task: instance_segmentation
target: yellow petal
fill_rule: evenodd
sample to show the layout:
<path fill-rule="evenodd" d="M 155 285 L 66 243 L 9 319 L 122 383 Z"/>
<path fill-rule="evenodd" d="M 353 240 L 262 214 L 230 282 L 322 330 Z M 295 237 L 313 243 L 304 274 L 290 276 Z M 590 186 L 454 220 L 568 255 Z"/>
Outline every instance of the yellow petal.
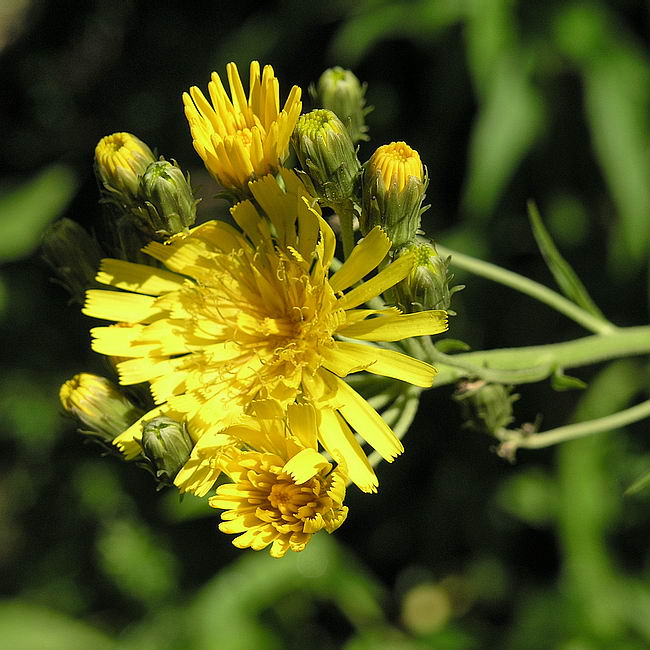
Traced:
<path fill-rule="evenodd" d="M 87 290 L 86 295 L 86 301 L 82 311 L 85 315 L 97 318 L 122 322 L 135 323 L 149 320 L 160 315 L 160 311 L 155 305 L 155 297 L 131 293 L 101 290 Z"/>
<path fill-rule="evenodd" d="M 351 372 L 355 372 L 356 368 L 365 370 L 372 373 L 401 380 L 418 386 L 427 388 L 431 386 L 437 371 L 432 365 L 399 352 L 371 346 L 340 341 L 327 353 L 337 361 L 339 370 L 348 370 L 343 374 L 337 372 L 336 367 L 325 357 L 327 368 L 342 378 Z"/>
<path fill-rule="evenodd" d="M 375 276 L 349 292 L 339 299 L 337 306 L 343 309 L 349 309 L 358 306 L 379 295 L 387 289 L 395 285 L 407 276 L 413 267 L 414 259 L 413 255 L 407 254 L 399 258 L 390 264 Z"/>
<path fill-rule="evenodd" d="M 97 282 L 110 285 L 120 289 L 145 294 L 156 295 L 180 289 L 185 283 L 184 279 L 176 274 L 149 266 L 116 259 L 105 258 L 101 260 L 100 269 L 96 277 Z"/>
<path fill-rule="evenodd" d="M 403 452 L 403 445 L 377 412 L 370 406 L 366 400 L 353 389 L 344 380 L 338 379 L 338 394 L 343 398 L 339 410 L 345 419 L 384 459 L 391 461 L 398 455 Z"/>
<path fill-rule="evenodd" d="M 390 316 L 380 316 L 376 318 L 371 318 L 340 329 L 337 333 L 346 337 L 372 341 L 396 341 L 416 336 L 438 334 L 448 329 L 447 312 L 440 310 L 431 310 L 415 313 Z"/>
<path fill-rule="evenodd" d="M 390 249 L 391 243 L 388 237 L 378 225 L 370 231 L 353 249 L 351 254 L 336 273 L 330 278 L 330 285 L 335 292 L 342 291 L 353 285 L 377 267 L 379 263 L 383 260 Z"/>
<path fill-rule="evenodd" d="M 318 473 L 324 469 L 331 467 L 330 463 L 319 453 L 313 449 L 303 449 L 286 463 L 283 468 L 283 471 L 289 473 L 297 484 L 302 484 L 312 478 Z"/>
<path fill-rule="evenodd" d="M 317 424 L 315 408 L 310 404 L 294 404 L 287 405 L 287 413 L 290 430 L 296 437 L 304 447 L 317 449 Z"/>
<path fill-rule="evenodd" d="M 354 435 L 343 419 L 333 409 L 325 408 L 319 410 L 320 419 L 319 432 L 320 440 L 324 447 L 336 462 L 344 464 L 350 479 L 363 491 L 372 493 L 377 491 L 378 480 L 366 456 Z"/>

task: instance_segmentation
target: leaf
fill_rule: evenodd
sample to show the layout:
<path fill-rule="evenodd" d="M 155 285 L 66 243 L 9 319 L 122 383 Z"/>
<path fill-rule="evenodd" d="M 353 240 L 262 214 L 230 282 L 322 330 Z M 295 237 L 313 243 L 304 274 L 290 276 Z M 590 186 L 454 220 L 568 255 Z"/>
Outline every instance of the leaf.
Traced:
<path fill-rule="evenodd" d="M 570 265 L 562 256 L 545 226 L 534 202 L 528 201 L 528 213 L 532 230 L 542 255 L 557 284 L 564 295 L 582 308 L 595 316 L 604 319 L 603 314 L 589 295 L 585 287 Z"/>
<path fill-rule="evenodd" d="M 29 256 L 38 247 L 43 231 L 47 225 L 62 214 L 75 193 L 77 186 L 77 179 L 73 171 L 67 166 L 56 164 L 46 168 L 30 180 L 0 195 L 0 262 L 13 261 Z"/>
<path fill-rule="evenodd" d="M 650 485 L 650 470 L 644 474 L 627 488 L 624 493 L 625 496 L 631 496 L 638 493 L 643 490 Z"/>
<path fill-rule="evenodd" d="M 0 602 L 0 639 L 2 639 L 2 647 L 17 650 L 84 650 L 91 648 L 95 650 L 102 650 L 114 647 L 114 642 L 98 630 L 84 623 L 73 619 L 59 612 L 39 606 L 15 600 Z"/>
<path fill-rule="evenodd" d="M 562 391 L 586 388 L 587 384 L 579 378 L 573 377 L 565 374 L 561 368 L 556 368 L 551 377 L 551 385 L 554 390 L 558 391 Z"/>

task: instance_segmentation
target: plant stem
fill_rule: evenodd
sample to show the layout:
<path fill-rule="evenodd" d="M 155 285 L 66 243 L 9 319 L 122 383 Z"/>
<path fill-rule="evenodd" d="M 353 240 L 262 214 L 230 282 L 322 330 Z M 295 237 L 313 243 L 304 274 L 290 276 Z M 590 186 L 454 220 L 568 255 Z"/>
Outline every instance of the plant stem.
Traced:
<path fill-rule="evenodd" d="M 593 434 L 612 430 L 622 427 L 650 416 L 650 399 L 639 404 L 611 415 L 584 422 L 572 424 L 560 427 L 538 434 L 527 434 L 515 431 L 504 431 L 503 435 L 505 439 L 501 446 L 500 453 L 509 456 L 519 448 L 526 448 L 535 449 L 547 447 L 555 444 L 587 436 Z"/>
<path fill-rule="evenodd" d="M 618 328 L 608 321 L 593 315 L 556 292 L 541 284 L 524 276 L 495 265 L 449 249 L 443 246 L 436 244 L 439 254 L 444 257 L 451 255 L 451 265 L 471 272 L 519 291 L 546 304 L 592 332 L 600 334 L 609 334 L 615 332 Z"/>
<path fill-rule="evenodd" d="M 348 259 L 355 245 L 354 232 L 354 220 L 355 214 L 354 203 L 350 200 L 345 200 L 330 206 L 338 213 L 341 230 L 341 237 L 343 248 L 344 260 Z"/>
<path fill-rule="evenodd" d="M 650 354 L 650 325 L 640 327 L 616 328 L 612 333 L 592 335 L 571 341 L 552 344 L 463 353 L 451 356 L 445 355 L 448 361 L 454 360 L 454 365 L 439 361 L 439 357 L 427 359 L 434 362 L 439 372 L 434 381 L 434 387 L 450 384 L 462 377 L 475 376 L 483 377 L 484 369 L 491 371 L 507 371 L 510 375 L 502 375 L 498 383 L 529 383 L 543 380 L 552 374 L 556 369 L 580 367 L 616 358 L 646 354 Z M 468 371 L 468 363 L 472 370 Z"/>

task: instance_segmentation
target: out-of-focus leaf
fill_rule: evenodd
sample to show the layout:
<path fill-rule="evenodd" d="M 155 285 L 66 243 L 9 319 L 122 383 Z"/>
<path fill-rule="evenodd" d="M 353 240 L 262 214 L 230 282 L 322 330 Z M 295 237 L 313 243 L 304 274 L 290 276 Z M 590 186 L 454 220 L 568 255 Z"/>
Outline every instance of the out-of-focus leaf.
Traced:
<path fill-rule="evenodd" d="M 0 262 L 16 260 L 31 254 L 39 244 L 41 235 L 47 225 L 62 213 L 75 193 L 77 186 L 77 178 L 71 169 L 67 166 L 56 164 L 45 169 L 32 179 L 15 188 L 0 195 Z"/>
<path fill-rule="evenodd" d="M 125 594 L 146 604 L 155 605 L 174 592 L 177 586 L 177 562 L 175 556 L 152 533 L 144 524 L 125 519 L 109 522 L 106 529 L 98 541 L 98 552 L 100 563 L 104 571 Z"/>
<path fill-rule="evenodd" d="M 603 318 L 603 314 L 591 298 L 583 284 L 570 265 L 562 256 L 545 226 L 534 202 L 528 201 L 528 213 L 534 235 L 541 253 L 549 269 L 553 275 L 559 287 L 564 295 L 578 305 L 595 316 Z"/>
<path fill-rule="evenodd" d="M 650 238 L 650 157 L 648 153 L 650 146 L 650 62 L 646 53 L 636 45 L 612 11 L 594 4 L 572 3 L 563 7 L 554 24 L 556 41 L 579 68 L 584 81 L 586 113 L 596 153 L 618 211 L 619 218 L 610 257 L 613 268 L 621 275 L 633 274 L 646 259 Z"/>
<path fill-rule="evenodd" d="M 95 628 L 54 611 L 28 603 L 19 601 L 5 601 L 0 604 L 0 646 L 12 650 L 101 650 L 114 647 L 114 641 Z"/>
<path fill-rule="evenodd" d="M 650 471 L 649 471 L 643 475 L 625 490 L 625 496 L 631 496 L 636 494 L 643 490 L 650 485 Z"/>
<path fill-rule="evenodd" d="M 207 498 L 199 498 L 189 493 L 180 496 L 176 489 L 171 489 L 166 491 L 160 500 L 160 510 L 164 518 L 171 523 L 176 523 L 209 517 L 213 517 L 218 518 L 218 511 L 208 505 Z"/>
<path fill-rule="evenodd" d="M 380 2 L 368 0 L 360 8 L 358 3 L 353 3 L 349 6 L 354 8 L 354 15 L 343 22 L 331 45 L 332 57 L 342 64 L 349 65 L 356 65 L 375 44 L 387 38 L 406 37 L 416 39 L 421 38 L 430 43 L 431 38 L 440 30 L 458 21 L 465 12 L 464 3 L 453 0 L 438 0 L 434 3 L 427 0 L 420 0 L 416 2 Z"/>
<path fill-rule="evenodd" d="M 538 468 L 531 467 L 522 469 L 501 484 L 497 497 L 497 501 L 501 508 L 510 514 L 533 526 L 545 526 L 551 522 L 555 514 L 557 501 L 557 486 L 551 477 L 545 472 Z"/>
<path fill-rule="evenodd" d="M 526 64 L 514 56 L 504 57 L 492 71 L 492 83 L 486 90 L 483 102 L 472 132 L 469 156 L 469 170 L 465 185 L 463 205 L 471 219 L 482 221 L 487 219 L 517 166 L 540 134 L 544 119 L 544 107 L 537 90 L 530 81 L 526 72 Z"/>
<path fill-rule="evenodd" d="M 551 376 L 550 380 L 552 388 L 557 391 L 562 391 L 578 389 L 584 389 L 587 385 L 584 381 L 578 378 L 565 374 L 561 368 L 556 368 Z"/>

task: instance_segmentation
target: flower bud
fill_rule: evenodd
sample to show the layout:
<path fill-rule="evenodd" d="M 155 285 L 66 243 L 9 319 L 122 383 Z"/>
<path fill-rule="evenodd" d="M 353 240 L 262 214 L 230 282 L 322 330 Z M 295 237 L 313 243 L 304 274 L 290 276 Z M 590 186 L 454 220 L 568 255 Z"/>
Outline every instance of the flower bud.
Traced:
<path fill-rule="evenodd" d="M 142 434 L 142 444 L 144 456 L 149 462 L 155 476 L 162 485 L 172 485 L 174 479 L 189 457 L 193 446 L 193 442 L 187 432 L 184 424 L 166 416 L 158 416 L 144 423 Z"/>
<path fill-rule="evenodd" d="M 292 137 L 292 142 L 302 167 L 311 182 L 313 194 L 328 204 L 336 204 L 352 198 L 361 169 L 352 140 L 340 119 L 331 110 L 319 109 L 301 116 Z"/>
<path fill-rule="evenodd" d="M 81 432 L 98 438 L 104 442 L 110 444 L 114 438 L 125 430 L 144 414 L 142 410 L 137 407 L 109 380 L 93 374 L 82 373 L 76 375 L 64 383 L 61 387 L 59 395 L 61 404 L 67 413 L 78 419 L 85 428 Z"/>
<path fill-rule="evenodd" d="M 410 313 L 432 309 L 440 309 L 445 310 L 454 315 L 449 309 L 452 295 L 464 288 L 464 285 L 458 285 L 450 288 L 450 283 L 453 278 L 452 274 L 448 273 L 448 266 L 451 258 L 443 258 L 439 256 L 433 243 L 415 243 L 405 246 L 397 252 L 397 257 L 413 252 L 415 259 L 413 269 L 407 277 L 395 286 L 395 291 L 398 303 L 402 310 Z"/>
<path fill-rule="evenodd" d="M 506 428 L 514 420 L 512 404 L 519 398 L 519 394 L 512 394 L 512 387 L 499 384 L 491 384 L 481 380 L 471 382 L 466 380 L 459 383 L 457 390 L 453 395 L 454 399 L 461 404 L 467 424 L 471 428 L 480 432 L 496 435 L 501 430 Z"/>
<path fill-rule="evenodd" d="M 358 78 L 350 71 L 337 66 L 326 70 L 321 76 L 315 89 L 312 85 L 311 92 L 318 106 L 335 113 L 348 130 L 353 143 L 369 139 L 366 133 L 368 129 L 365 123 L 365 116 L 371 109 L 365 107 L 365 97 L 366 85 L 360 83 Z"/>
<path fill-rule="evenodd" d="M 106 136 L 100 140 L 95 149 L 95 167 L 98 178 L 109 195 L 121 205 L 129 207 L 136 199 L 140 182 L 140 177 L 145 171 L 148 165 L 155 161 L 153 153 L 146 144 L 130 133 L 122 132 Z"/>
<path fill-rule="evenodd" d="M 394 250 L 414 241 L 420 225 L 420 218 L 427 182 L 424 169 L 418 153 L 403 142 L 394 142 L 378 148 L 365 166 L 363 176 L 363 209 L 360 221 L 360 228 L 364 236 L 377 225 L 383 226 L 392 242 Z"/>
<path fill-rule="evenodd" d="M 104 255 L 99 245 L 79 223 L 67 218 L 62 218 L 50 225 L 43 235 L 41 247 L 43 259 L 55 271 L 59 283 L 67 289 L 75 302 L 83 303 L 85 296 L 85 291 L 96 284 L 94 279 L 100 262 Z"/>
<path fill-rule="evenodd" d="M 150 163 L 141 178 L 139 189 L 139 198 L 142 206 L 137 212 L 138 216 L 145 222 L 147 228 L 156 233 L 170 236 L 186 230 L 196 219 L 196 206 L 198 202 L 194 197 L 188 180 L 176 163 L 163 160 Z"/>

